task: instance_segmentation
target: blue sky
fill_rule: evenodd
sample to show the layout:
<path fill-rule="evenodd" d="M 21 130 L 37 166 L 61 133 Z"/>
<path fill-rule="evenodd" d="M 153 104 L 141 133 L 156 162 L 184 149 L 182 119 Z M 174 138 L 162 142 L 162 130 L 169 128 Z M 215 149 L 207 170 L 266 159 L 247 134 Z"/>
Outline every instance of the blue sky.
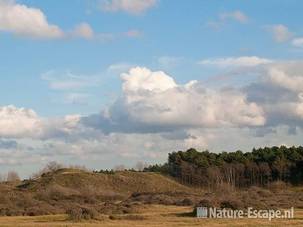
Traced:
<path fill-rule="evenodd" d="M 184 149 L 195 145 L 202 149 L 250 149 L 255 146 L 274 145 L 278 142 L 296 146 L 303 134 L 301 128 L 303 119 L 301 59 L 303 54 L 302 2 L 297 0 L 281 1 L 193 1 L 153 0 L 64 0 L 58 1 L 18 0 L 14 1 L 0 0 L 0 76 L 0 104 L 2 116 L 0 138 L 0 161 L 3 171 L 16 167 L 26 152 L 28 159 L 19 169 L 27 174 L 33 171 L 33 163 L 38 167 L 52 160 L 84 164 L 92 168 L 112 167 L 117 164 L 133 165 L 137 161 L 151 162 L 164 161 L 168 152 L 178 149 Z M 196 121 L 187 119 L 181 124 L 178 116 L 189 116 L 182 108 L 205 111 Z M 106 149 L 109 143 L 123 150 L 129 145 L 129 151 L 117 152 L 108 159 L 103 157 L 113 152 Z M 221 109 L 235 108 L 243 104 L 243 108 L 232 116 L 228 111 L 221 116 Z M 71 122 L 68 115 L 79 116 L 71 128 L 63 128 Z M 257 95 L 262 87 L 269 88 L 261 101 Z M 10 131 L 19 118 L 21 130 L 17 132 Z M 245 135 L 244 142 L 235 147 L 234 142 L 241 135 Z M 189 100 L 175 92 L 179 89 L 186 93 Z M 157 112 L 158 108 L 171 111 L 170 115 Z M 57 152 L 63 147 L 72 153 Z M 290 108 L 294 110 L 291 114 L 283 112 Z M 196 98 L 198 103 L 187 104 Z M 158 103 L 163 97 L 169 100 Z M 31 132 L 42 130 L 40 135 Z M 101 142 L 92 148 L 91 143 Z M 12 140 L 18 144 L 10 147 Z M 216 139 L 227 142 L 216 143 Z M 35 116 L 28 113 L 33 110 Z M 196 81 L 191 86 L 189 81 Z M 49 127 L 56 124 L 56 128 Z"/>
<path fill-rule="evenodd" d="M 18 3 L 43 10 L 50 23 L 55 24 L 66 30 L 70 30 L 77 24 L 84 22 L 89 23 L 95 32 L 120 34 L 133 29 L 142 32 L 142 37 L 136 38 L 119 37 L 115 40 L 104 42 L 79 39 L 69 40 L 40 40 L 21 37 L 8 33 L 1 33 L 1 58 L 3 63 L 0 67 L 2 78 L 0 100 L 2 104 L 15 104 L 34 109 L 45 116 L 60 115 L 73 112 L 88 113 L 99 110 L 105 100 L 100 97 L 107 88 L 103 87 L 89 91 L 99 96 L 87 107 L 55 103 L 51 101 L 52 92 L 47 88 L 47 84 L 41 78 L 41 74 L 49 70 L 70 71 L 76 74 L 90 75 L 95 74 L 102 74 L 110 64 L 125 63 L 152 67 L 156 69 L 162 69 L 156 62 L 158 57 L 167 56 L 176 57 L 195 62 L 201 59 L 232 56 L 253 55 L 269 58 L 280 59 L 298 58 L 302 56 L 302 52 L 293 50 L 288 43 L 274 43 L 271 35 L 264 27 L 282 23 L 300 34 L 300 19 L 301 13 L 298 1 L 194 1 L 160 1 L 151 9 L 139 15 L 133 15 L 126 12 L 109 13 L 100 11 L 101 2 L 85 0 L 72 2 L 66 1 L 18 1 Z M 219 30 L 212 29 L 206 25 L 211 21 L 217 21 L 220 14 L 240 10 L 249 18 L 245 25 L 231 19 L 226 21 Z M 181 70 L 165 69 L 174 73 L 174 77 L 182 83 L 192 79 L 203 79 L 207 73 L 202 69 L 195 69 L 191 67 Z M 102 82 L 119 83 L 119 78 L 104 78 L 100 75 Z M 119 93 L 119 86 L 110 85 L 110 91 Z"/>

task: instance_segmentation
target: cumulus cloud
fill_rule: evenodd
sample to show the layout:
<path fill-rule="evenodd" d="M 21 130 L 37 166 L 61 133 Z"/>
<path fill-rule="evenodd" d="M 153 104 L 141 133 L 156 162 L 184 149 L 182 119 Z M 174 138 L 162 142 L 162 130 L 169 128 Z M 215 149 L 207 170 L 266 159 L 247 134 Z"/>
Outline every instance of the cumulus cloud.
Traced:
<path fill-rule="evenodd" d="M 299 60 L 298 62 L 286 62 L 273 64 L 266 68 L 260 80 L 247 86 L 246 92 L 249 100 L 258 103 L 264 109 L 267 120 L 267 126 L 271 126 L 275 127 L 279 125 L 286 125 L 290 127 L 303 127 L 303 113 L 302 111 L 303 101 L 301 97 L 303 90 L 303 83 L 302 64 Z"/>
<path fill-rule="evenodd" d="M 40 9 L 28 7 L 26 5 L 18 4 L 13 1 L 7 0 L 2 0 L 0 3 L 0 31 L 9 32 L 18 35 L 30 37 L 35 38 L 50 39 L 61 38 L 64 36 L 64 32 L 57 26 L 49 23 L 44 13 Z"/>
<path fill-rule="evenodd" d="M 71 104 L 86 105 L 88 104 L 88 100 L 91 96 L 90 94 L 84 93 L 67 93 L 69 94 L 65 94 L 63 100 L 64 98 L 64 103 Z"/>
<path fill-rule="evenodd" d="M 106 73 L 110 74 L 119 75 L 124 72 L 128 71 L 130 68 L 135 67 L 132 64 L 124 62 L 122 62 L 118 63 L 112 64 L 107 67 Z"/>
<path fill-rule="evenodd" d="M 64 31 L 57 25 L 50 23 L 47 18 L 43 11 L 37 8 L 27 6 L 23 4 L 19 4 L 12 0 L 0 0 L 0 32 L 7 32 L 19 36 L 23 37 L 27 37 L 35 39 L 53 39 L 76 38 L 80 38 L 88 40 L 109 41 L 113 40 L 115 34 L 107 33 L 96 33 L 93 29 L 88 23 L 84 22 L 76 25 L 73 29 L 68 31 Z M 140 34 L 133 31 L 129 31 L 129 36 L 136 37 Z"/>
<path fill-rule="evenodd" d="M 288 27 L 285 27 L 287 26 L 281 24 L 277 24 L 277 25 L 268 26 L 269 31 L 272 33 L 273 37 L 273 38 L 276 42 L 280 43 L 288 41 L 292 36 L 293 38 L 293 33 L 289 31 Z"/>
<path fill-rule="evenodd" d="M 12 105 L 0 107 L 0 138 L 20 138 L 43 139 L 54 138 L 62 136 L 66 136 L 73 132 L 73 130 L 77 127 L 80 120 L 80 115 L 68 115 L 62 118 L 43 118 L 37 115 L 35 111 L 31 109 L 21 108 L 16 107 Z"/>
<path fill-rule="evenodd" d="M 157 59 L 157 63 L 163 68 L 171 68 L 176 66 L 181 63 L 184 59 L 181 57 L 166 56 L 162 56 L 158 58 Z"/>
<path fill-rule="evenodd" d="M 234 90 L 222 90 L 218 91 L 209 89 L 204 87 L 196 81 L 191 81 L 183 85 L 177 85 L 171 77 L 162 72 L 153 72 L 145 68 L 134 68 L 127 74 L 122 75 L 123 82 L 124 104 L 131 118 L 149 124 L 165 125 L 166 124 L 196 127 L 214 126 L 223 125 L 263 125 L 265 120 L 262 115 L 262 110 L 254 103 L 247 103 L 244 94 Z"/>
<path fill-rule="evenodd" d="M 16 138 L 26 136 L 24 135 L 33 136 L 39 134 L 41 129 L 40 124 L 41 126 L 41 120 L 33 110 L 29 109 L 21 108 L 17 108 L 14 106 L 2 106 L 4 107 L 0 107 L 0 137 L 9 138 Z"/>
<path fill-rule="evenodd" d="M 244 13 L 239 10 L 237 10 L 235 11 L 222 13 L 218 16 L 222 19 L 220 20 L 226 20 L 230 19 L 235 20 L 241 23 L 246 23 L 248 20 L 248 16 L 244 14 Z"/>
<path fill-rule="evenodd" d="M 56 90 L 71 90 L 84 88 L 89 87 L 93 87 L 97 85 L 99 81 L 98 77 L 94 76 L 88 76 L 76 75 L 69 71 L 63 72 L 59 72 L 52 70 L 42 74 L 41 77 L 43 80 L 47 81 L 50 88 Z"/>
<path fill-rule="evenodd" d="M 287 89 L 291 91 L 298 92 L 303 92 L 303 78 L 302 74 L 297 74 L 299 75 L 293 74 L 288 74 L 286 69 L 282 67 L 273 66 L 268 69 L 268 78 L 271 83 L 277 86 Z"/>
<path fill-rule="evenodd" d="M 199 64 L 204 65 L 210 65 L 222 67 L 250 67 L 255 66 L 272 63 L 273 61 L 269 59 L 257 57 L 258 56 L 243 56 L 239 57 L 218 58 L 210 59 L 205 59 L 198 62 Z"/>
<path fill-rule="evenodd" d="M 129 133 L 149 133 L 172 132 L 178 130 L 185 130 L 197 128 L 241 128 L 245 127 L 252 128 L 260 128 L 270 132 L 269 128 L 287 124 L 289 127 L 302 126 L 303 95 L 302 76 L 302 67 L 300 62 L 273 62 L 265 60 L 257 63 L 244 65 L 258 65 L 264 62 L 265 66 L 261 70 L 254 68 L 248 67 L 246 72 L 242 71 L 243 75 L 258 70 L 259 80 L 239 88 L 224 88 L 212 89 L 196 81 L 190 81 L 185 84 L 179 84 L 169 75 L 161 71 L 153 71 L 147 68 L 137 67 L 131 68 L 128 73 L 121 74 L 122 84 L 122 96 L 111 106 L 100 114 L 92 115 L 81 119 L 82 123 L 88 127 L 98 129 L 106 133 L 116 132 Z"/>
<path fill-rule="evenodd" d="M 105 11 L 115 12 L 119 11 L 123 11 L 128 13 L 131 14 L 140 14 L 151 8 L 156 5 L 157 1 L 158 0 L 102 0 L 101 3 L 101 9 Z"/>
<path fill-rule="evenodd" d="M 211 28 L 216 30 L 219 29 L 224 26 L 227 22 L 231 21 L 235 21 L 239 23 L 244 24 L 248 22 L 249 20 L 248 16 L 246 14 L 239 10 L 234 10 L 236 11 L 224 12 L 218 15 L 218 19 L 214 20 L 208 21 L 206 25 Z"/>
<path fill-rule="evenodd" d="M 211 90 L 196 81 L 191 81 L 183 85 L 179 85 L 174 81 L 172 77 L 161 71 L 152 71 L 146 68 L 136 67 L 121 75 L 123 82 L 122 86 L 123 96 L 101 116 L 96 115 L 83 119 L 84 123 L 90 126 L 101 127 L 102 130 L 129 132 L 136 130 L 147 133 L 153 132 L 172 131 L 177 129 L 207 127 L 221 127 L 225 126 L 234 127 L 253 126 L 264 125 L 265 121 L 262 109 L 255 103 L 247 101 L 245 95 L 239 91 L 232 89 Z"/>
<path fill-rule="evenodd" d="M 95 32 L 92 27 L 88 23 L 84 22 L 81 23 L 76 25 L 72 31 L 67 32 L 66 36 L 70 38 L 82 38 L 82 39 L 98 41 L 103 42 L 107 42 L 112 41 L 119 36 L 123 36 L 119 34 L 100 32 Z M 136 34 L 134 29 L 133 34 L 130 30 L 129 36 L 130 38 L 132 34 L 132 37 L 134 37 L 140 33 Z M 125 35 L 126 37 L 128 33 L 125 33 Z"/>
<path fill-rule="evenodd" d="M 23 4 L 19 4 L 12 0 L 0 0 L 0 32 L 7 32 L 18 36 L 36 39 L 57 39 L 78 38 L 103 42 L 108 42 L 120 37 L 137 38 L 142 37 L 143 32 L 139 30 L 133 29 L 115 34 L 113 33 L 99 32 L 95 32 L 91 25 L 85 22 L 79 23 L 72 29 L 64 31 L 57 25 L 50 23 L 42 10 L 37 8 L 27 6 Z M 108 1 L 103 1 L 104 10 L 113 11 L 120 11 L 120 10 L 135 14 L 141 13 L 153 6 L 156 2 L 156 0 L 118 0 Z"/>
<path fill-rule="evenodd" d="M 202 150 L 207 148 L 208 146 L 208 134 L 207 136 L 204 134 L 200 135 L 202 134 L 198 132 L 192 132 L 194 133 L 189 133 L 189 135 L 185 138 L 184 139 L 184 146 L 187 148 L 195 148 L 199 150 Z"/>
<path fill-rule="evenodd" d="M 8 140 L 0 139 L 0 149 L 16 149 L 18 145 L 18 143 L 14 140 Z"/>
<path fill-rule="evenodd" d="M 165 160 L 167 152 L 177 149 L 186 149 L 190 147 L 205 148 L 217 150 L 225 149 L 231 150 L 264 145 L 295 144 L 300 143 L 303 132 L 303 98 L 302 61 L 286 62 L 279 61 L 267 64 L 259 71 L 260 77 L 255 81 L 241 87 L 230 87 L 212 88 L 198 81 L 190 81 L 180 85 L 173 77 L 162 71 L 155 71 L 142 67 L 132 67 L 126 72 L 121 74 L 122 84 L 122 94 L 119 98 L 100 113 L 86 116 L 72 115 L 53 118 L 44 118 L 38 115 L 34 110 L 9 106 L 0 107 L 0 163 L 7 165 L 18 163 L 23 160 L 29 163 L 38 162 L 65 157 L 70 161 L 72 157 L 76 160 L 83 159 L 98 160 L 98 165 L 108 163 L 110 159 L 113 166 L 120 157 L 124 160 L 143 160 L 149 158 Z M 256 67 L 247 67 L 247 73 L 254 71 Z M 124 65 L 116 67 L 120 70 Z"/>
<path fill-rule="evenodd" d="M 121 78 L 123 81 L 122 89 L 124 93 L 129 93 L 131 94 L 142 91 L 148 91 L 161 92 L 177 86 L 173 78 L 164 73 L 165 72 L 159 71 L 153 72 L 147 68 L 141 67 L 135 67 L 130 69 L 128 73 L 125 73 L 121 74 Z"/>
<path fill-rule="evenodd" d="M 281 123 L 287 125 L 302 124 L 303 112 L 303 91 L 302 68 L 300 62 L 292 63 L 273 63 L 265 67 L 261 79 L 242 88 L 224 88 L 212 89 L 195 80 L 184 84 L 179 84 L 170 76 L 162 71 L 155 71 L 142 67 L 133 67 L 126 73 L 122 73 L 122 96 L 100 114 L 83 117 L 78 116 L 55 119 L 44 119 L 40 117 L 32 110 L 10 106 L 1 108 L 1 136 L 7 138 L 24 136 L 38 138 L 47 138 L 63 136 L 76 135 L 74 130 L 91 136 L 92 130 L 98 130 L 102 133 L 152 133 L 169 132 L 194 128 L 247 127 L 260 127 L 275 126 Z M 68 98 L 74 99 L 77 95 Z"/>
<path fill-rule="evenodd" d="M 292 40 L 292 45 L 296 47 L 301 47 L 299 48 L 303 47 L 303 39 L 301 36 L 300 38 L 296 38 Z"/>
<path fill-rule="evenodd" d="M 78 37 L 86 39 L 93 39 L 95 35 L 95 34 L 93 30 L 89 24 L 84 22 L 79 24 L 74 28 L 74 29 L 71 34 L 73 35 L 71 36 Z"/>

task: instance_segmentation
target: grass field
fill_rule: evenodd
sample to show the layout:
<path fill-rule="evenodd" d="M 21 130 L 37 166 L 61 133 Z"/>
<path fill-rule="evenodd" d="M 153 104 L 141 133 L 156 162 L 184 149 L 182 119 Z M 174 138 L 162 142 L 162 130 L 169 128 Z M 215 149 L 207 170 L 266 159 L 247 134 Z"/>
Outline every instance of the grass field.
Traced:
<path fill-rule="evenodd" d="M 0 226 L 3 227 L 67 227 L 75 226 L 96 227 L 118 227 L 122 226 L 141 227 L 168 227 L 177 226 L 181 227 L 196 226 L 213 226 L 211 227 L 220 226 L 271 226 L 275 227 L 278 226 L 303 226 L 303 210 L 295 210 L 295 219 L 275 219 L 271 221 L 264 219 L 246 219 L 248 218 L 234 220 L 230 219 L 198 219 L 194 217 L 189 217 L 187 214 L 193 209 L 190 207 L 164 206 L 160 205 L 145 206 L 138 214 L 126 215 L 117 215 L 110 218 L 109 216 L 102 216 L 99 221 L 79 222 L 77 223 L 68 221 L 65 215 L 38 216 L 34 217 L 0 217 Z"/>

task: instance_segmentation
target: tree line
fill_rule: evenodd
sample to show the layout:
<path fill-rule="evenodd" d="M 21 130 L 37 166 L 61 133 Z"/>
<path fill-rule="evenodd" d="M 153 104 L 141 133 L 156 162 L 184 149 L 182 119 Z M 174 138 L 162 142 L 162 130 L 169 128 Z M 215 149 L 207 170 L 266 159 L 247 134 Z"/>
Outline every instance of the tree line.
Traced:
<path fill-rule="evenodd" d="M 233 187 L 248 187 L 253 185 L 260 186 L 265 186 L 271 182 L 276 181 L 282 181 L 294 184 L 303 184 L 303 146 L 296 147 L 275 146 L 255 149 L 250 152 L 243 152 L 239 150 L 234 152 L 227 152 L 215 153 L 207 151 L 200 152 L 192 148 L 186 151 L 173 152 L 169 154 L 167 163 L 160 165 L 153 165 L 144 169 L 144 171 L 161 172 L 176 178 L 183 183 L 193 185 L 214 187 L 227 184 Z"/>

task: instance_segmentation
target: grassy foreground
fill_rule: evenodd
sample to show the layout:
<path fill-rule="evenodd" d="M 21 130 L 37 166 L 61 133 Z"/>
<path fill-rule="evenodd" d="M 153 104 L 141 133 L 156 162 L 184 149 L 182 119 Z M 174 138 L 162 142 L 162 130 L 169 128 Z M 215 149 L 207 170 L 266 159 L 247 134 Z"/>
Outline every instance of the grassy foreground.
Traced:
<path fill-rule="evenodd" d="M 160 226 L 167 227 L 178 226 L 182 227 L 197 226 L 276 226 L 303 226 L 303 210 L 295 210 L 295 218 L 290 220 L 284 219 L 275 219 L 271 221 L 264 219 L 238 219 L 234 220 L 230 219 L 199 219 L 185 215 L 193 209 L 190 207 L 171 206 L 157 205 L 152 205 L 150 206 L 145 206 L 138 214 L 126 215 L 118 215 L 110 217 L 106 216 L 101 217 L 99 221 L 79 222 L 77 223 L 68 221 L 66 215 L 55 215 L 31 217 L 27 216 L 11 217 L 0 217 L 0 227 L 13 227 L 17 226 L 24 227 L 67 227 L 71 226 L 104 227 L 117 227 L 121 226 L 142 227 L 156 227 Z"/>

